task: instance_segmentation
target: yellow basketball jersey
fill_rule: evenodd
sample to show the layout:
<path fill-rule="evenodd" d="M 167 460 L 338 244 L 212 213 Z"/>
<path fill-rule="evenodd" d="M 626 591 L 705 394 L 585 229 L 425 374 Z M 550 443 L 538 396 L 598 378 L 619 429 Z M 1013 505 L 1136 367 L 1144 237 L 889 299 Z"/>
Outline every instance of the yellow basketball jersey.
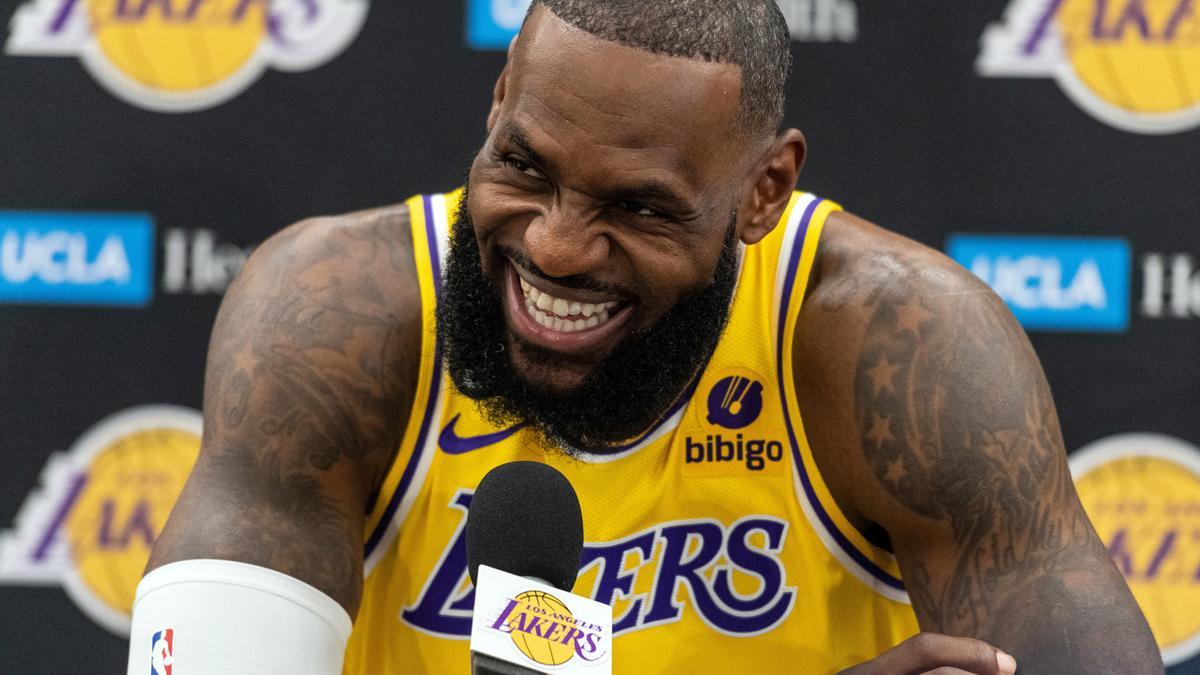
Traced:
<path fill-rule="evenodd" d="M 585 549 L 575 592 L 612 605 L 614 625 L 613 657 L 615 673 L 828 673 L 869 659 L 918 630 L 892 555 L 866 541 L 837 508 L 817 470 L 805 436 L 792 382 L 791 341 L 823 224 L 838 205 L 807 194 L 795 193 L 778 227 L 759 244 L 744 248 L 729 323 L 705 371 L 658 425 L 630 444 L 603 455 L 571 458 L 538 450 L 521 427 L 497 428 L 481 420 L 472 401 L 457 392 L 442 369 L 434 338 L 434 306 L 452 219 L 460 193 L 415 197 L 408 201 L 426 325 L 420 383 L 402 446 L 371 513 L 366 534 L 366 577 L 363 599 L 346 656 L 345 673 L 466 673 L 469 668 L 469 636 L 474 595 L 467 571 L 464 525 L 473 490 L 492 467 L 518 459 L 545 462 L 564 472 L 578 492 L 584 517 Z"/>

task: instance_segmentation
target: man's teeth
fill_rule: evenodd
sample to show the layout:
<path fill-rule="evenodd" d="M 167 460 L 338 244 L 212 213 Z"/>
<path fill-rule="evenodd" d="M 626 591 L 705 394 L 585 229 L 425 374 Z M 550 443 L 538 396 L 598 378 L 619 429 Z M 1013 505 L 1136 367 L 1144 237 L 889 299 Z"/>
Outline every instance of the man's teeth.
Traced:
<path fill-rule="evenodd" d="M 551 296 L 535 288 L 522 278 L 520 282 L 524 296 L 526 308 L 530 316 L 541 325 L 549 329 L 561 332 L 575 332 L 601 325 L 610 319 L 609 310 L 616 306 L 617 302 L 608 302 L 596 304 L 571 301 Z"/>

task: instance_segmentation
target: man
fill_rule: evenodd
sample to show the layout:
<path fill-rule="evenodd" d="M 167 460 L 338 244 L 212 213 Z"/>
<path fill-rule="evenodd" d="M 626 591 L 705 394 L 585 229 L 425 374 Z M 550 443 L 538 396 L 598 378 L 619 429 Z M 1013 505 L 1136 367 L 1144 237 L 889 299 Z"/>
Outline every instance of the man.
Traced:
<path fill-rule="evenodd" d="M 202 454 L 153 554 L 135 609 L 133 659 L 141 658 L 140 636 L 171 626 L 179 670 L 192 658 L 195 672 L 335 672 L 345 659 L 346 672 L 466 672 L 471 600 L 461 534 L 472 490 L 491 467 L 520 458 L 548 462 L 565 472 L 581 495 L 587 545 L 576 590 L 614 606 L 616 670 L 626 672 L 1014 673 L 1163 672 L 1150 631 L 1074 494 L 1052 400 L 1034 352 L 1000 301 L 974 278 L 933 251 L 849 215 L 830 202 L 793 192 L 806 152 L 800 131 L 778 131 L 790 58 L 787 31 L 775 4 L 766 0 L 538 0 L 496 85 L 486 141 L 472 165 L 465 192 L 414 198 L 405 205 L 298 224 L 258 249 L 223 304 L 210 345 Z"/>

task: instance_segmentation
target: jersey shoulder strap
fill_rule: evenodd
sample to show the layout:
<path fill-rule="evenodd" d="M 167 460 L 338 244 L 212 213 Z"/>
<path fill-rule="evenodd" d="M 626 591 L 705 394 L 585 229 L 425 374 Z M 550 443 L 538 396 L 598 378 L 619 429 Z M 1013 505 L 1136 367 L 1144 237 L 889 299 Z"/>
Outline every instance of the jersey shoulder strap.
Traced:
<path fill-rule="evenodd" d="M 909 602 L 900 577 L 899 566 L 892 553 L 871 543 L 851 524 L 833 498 L 820 474 L 805 433 L 805 426 L 821 424 L 821 419 L 803 419 L 798 406 L 795 383 L 802 375 L 795 372 L 793 349 L 797 325 L 817 256 L 821 234 L 830 216 L 842 208 L 837 203 L 799 192 L 793 200 L 790 216 L 778 241 L 773 312 L 772 336 L 776 341 L 776 364 L 785 423 L 796 472 L 797 494 L 801 506 L 814 531 L 833 557 L 855 576 L 884 596 L 900 602 Z"/>
<path fill-rule="evenodd" d="M 409 216 L 413 256 L 419 282 L 422 308 L 422 330 L 419 377 L 400 446 L 367 518 L 365 537 L 365 560 L 368 573 L 384 552 L 406 514 L 419 487 L 418 477 L 424 475 L 436 448 L 437 434 L 434 427 L 439 417 L 439 409 L 444 404 L 445 386 L 441 365 L 441 356 L 436 347 L 435 322 L 437 296 L 440 290 L 452 216 L 457 210 L 461 194 L 460 190 L 445 194 L 418 195 L 406 200 Z"/>

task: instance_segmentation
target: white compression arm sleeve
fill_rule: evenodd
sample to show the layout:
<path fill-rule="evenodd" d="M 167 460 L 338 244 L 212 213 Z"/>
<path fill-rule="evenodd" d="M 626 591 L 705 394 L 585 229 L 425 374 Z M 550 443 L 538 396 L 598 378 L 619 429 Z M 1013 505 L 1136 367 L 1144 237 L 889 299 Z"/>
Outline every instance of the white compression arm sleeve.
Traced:
<path fill-rule="evenodd" d="M 139 584 L 133 611 L 128 675 L 153 673 L 179 675 L 262 675 L 284 673 L 292 675 L 337 675 L 341 672 L 344 653 L 351 630 L 351 618 L 337 602 L 314 587 L 285 574 L 254 565 L 220 560 L 192 560 L 169 564 L 152 571 Z"/>

